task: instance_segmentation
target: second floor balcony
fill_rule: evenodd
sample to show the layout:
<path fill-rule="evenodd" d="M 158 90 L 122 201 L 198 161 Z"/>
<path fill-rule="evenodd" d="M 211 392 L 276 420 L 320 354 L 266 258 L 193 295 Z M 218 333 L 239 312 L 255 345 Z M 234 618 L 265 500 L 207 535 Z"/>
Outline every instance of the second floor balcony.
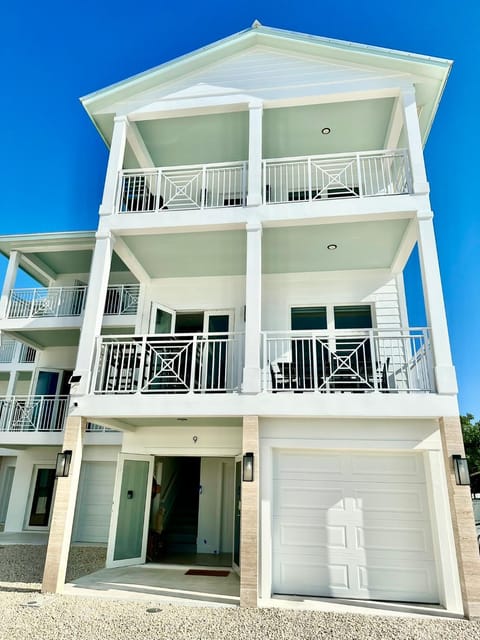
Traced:
<path fill-rule="evenodd" d="M 10 291 L 6 317 L 12 319 L 77 317 L 83 314 L 85 304 L 87 288 L 84 284 L 80 286 L 67 286 L 59 287 L 14 289 Z M 113 285 L 108 286 L 104 312 L 104 316 L 127 316 L 136 315 L 137 311 L 139 291 L 139 285 L 135 284 Z"/>
<path fill-rule="evenodd" d="M 55 396 L 33 395 L 31 396 L 16 396 L 0 397 L 0 432 L 59 432 L 63 430 L 68 408 L 69 396 Z"/>
<path fill-rule="evenodd" d="M 308 331 L 264 332 L 260 357 L 262 376 L 261 391 L 269 393 L 287 392 L 298 393 L 310 392 L 327 393 L 421 393 L 434 391 L 433 365 L 428 329 L 398 329 L 338 330 L 333 333 Z M 96 394 L 137 394 L 236 393 L 240 393 L 244 359 L 243 334 L 211 334 L 179 334 L 136 336 L 103 336 L 98 339 L 97 356 L 91 391 Z"/>
<path fill-rule="evenodd" d="M 402 150 L 364 152 L 268 159 L 263 161 L 262 176 L 262 202 L 268 205 L 345 198 L 361 198 L 412 193 L 410 171 L 407 152 Z M 144 169 L 123 170 L 118 177 L 115 213 L 150 213 L 180 210 L 223 208 L 245 206 L 247 202 L 248 162 L 163 167 Z"/>

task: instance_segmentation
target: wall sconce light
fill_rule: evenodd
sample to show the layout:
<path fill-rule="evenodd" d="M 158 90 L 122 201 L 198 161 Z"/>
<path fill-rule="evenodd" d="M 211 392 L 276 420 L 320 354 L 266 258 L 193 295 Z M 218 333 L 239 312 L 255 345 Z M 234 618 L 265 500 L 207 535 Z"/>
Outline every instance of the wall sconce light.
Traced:
<path fill-rule="evenodd" d="M 68 477 L 71 462 L 72 454 L 72 450 L 66 450 L 57 454 L 56 465 L 55 477 Z"/>
<path fill-rule="evenodd" d="M 470 485 L 470 480 L 467 459 L 458 454 L 452 456 L 453 464 L 454 468 L 456 483 L 458 485 Z"/>
<path fill-rule="evenodd" d="M 254 452 L 246 452 L 243 457 L 243 482 L 252 482 L 254 479 Z"/>
<path fill-rule="evenodd" d="M 78 384 L 81 380 L 81 375 L 72 375 L 69 380 L 68 383 L 68 384 L 72 385 L 73 384 Z"/>

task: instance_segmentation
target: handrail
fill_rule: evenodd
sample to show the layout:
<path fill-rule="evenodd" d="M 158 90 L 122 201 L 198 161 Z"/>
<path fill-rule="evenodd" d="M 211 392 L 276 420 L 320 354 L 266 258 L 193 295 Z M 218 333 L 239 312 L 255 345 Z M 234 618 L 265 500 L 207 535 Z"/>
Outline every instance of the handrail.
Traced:
<path fill-rule="evenodd" d="M 413 392 L 434 392 L 433 361 L 428 328 L 389 328 L 341 330 L 282 331 L 263 332 L 263 360 L 262 365 L 263 391 L 312 391 L 325 393 L 350 391 Z"/>
<path fill-rule="evenodd" d="M 167 334 L 98 336 L 97 340 L 95 374 L 92 381 L 94 393 L 188 393 L 231 392 L 239 389 L 243 361 L 242 340 L 243 333 L 214 332 L 194 334 Z"/>
<path fill-rule="evenodd" d="M 17 432 L 58 432 L 63 430 L 68 408 L 69 396 L 25 395 L 23 396 L 6 396 L 0 397 L 0 431 Z"/>

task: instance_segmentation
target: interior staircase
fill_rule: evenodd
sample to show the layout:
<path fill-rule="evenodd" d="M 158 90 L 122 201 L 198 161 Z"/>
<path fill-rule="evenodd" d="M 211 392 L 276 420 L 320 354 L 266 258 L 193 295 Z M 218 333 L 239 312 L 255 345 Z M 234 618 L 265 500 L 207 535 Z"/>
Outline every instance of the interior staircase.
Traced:
<path fill-rule="evenodd" d="M 177 494 L 163 537 L 164 552 L 178 554 L 189 554 L 197 552 L 198 509 L 199 500 L 200 458 L 185 458 L 180 462 L 177 480 Z"/>

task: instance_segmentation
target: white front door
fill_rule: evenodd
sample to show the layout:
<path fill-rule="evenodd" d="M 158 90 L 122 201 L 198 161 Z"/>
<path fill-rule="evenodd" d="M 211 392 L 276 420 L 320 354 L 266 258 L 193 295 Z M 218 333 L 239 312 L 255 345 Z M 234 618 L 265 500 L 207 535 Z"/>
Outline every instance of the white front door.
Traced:
<path fill-rule="evenodd" d="M 316 452 L 280 450 L 275 455 L 273 480 L 274 496 L 272 529 L 273 593 L 434 603 L 439 600 L 422 454 Z"/>
<path fill-rule="evenodd" d="M 147 455 L 119 454 L 112 510 L 106 565 L 107 567 L 124 566 L 144 563 L 146 558 L 149 518 L 151 502 L 154 456 Z"/>

